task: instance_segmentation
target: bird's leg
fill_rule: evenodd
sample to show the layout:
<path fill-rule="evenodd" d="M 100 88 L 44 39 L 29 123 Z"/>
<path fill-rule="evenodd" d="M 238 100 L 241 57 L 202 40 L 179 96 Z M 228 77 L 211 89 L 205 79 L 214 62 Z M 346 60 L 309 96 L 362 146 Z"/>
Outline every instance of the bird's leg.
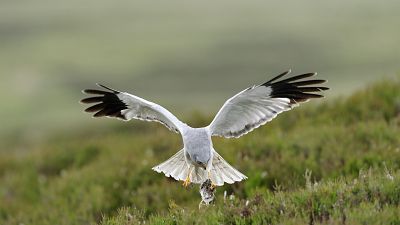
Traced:
<path fill-rule="evenodd" d="M 211 182 L 211 189 L 215 189 L 217 186 L 213 180 L 211 178 L 211 171 L 208 171 L 208 178 Z"/>
<path fill-rule="evenodd" d="M 214 161 L 213 158 L 214 157 L 212 153 L 211 159 L 208 162 L 206 170 L 208 173 L 208 178 L 211 182 L 211 189 L 215 190 L 214 189 L 218 186 L 216 184 L 211 177 L 211 171 L 213 168 L 214 167 L 213 162 Z"/>
<path fill-rule="evenodd" d="M 190 175 L 193 169 L 193 167 L 189 166 L 188 171 L 189 169 L 189 171 L 185 180 L 183 183 L 184 188 L 185 187 L 189 186 L 191 182 L 190 177 Z"/>

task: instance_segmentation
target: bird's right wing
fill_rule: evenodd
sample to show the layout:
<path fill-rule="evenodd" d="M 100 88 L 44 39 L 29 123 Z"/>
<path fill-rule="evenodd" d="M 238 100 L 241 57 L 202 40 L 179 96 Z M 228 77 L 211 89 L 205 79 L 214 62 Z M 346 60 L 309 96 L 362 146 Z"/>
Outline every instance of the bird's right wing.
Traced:
<path fill-rule="evenodd" d="M 85 93 L 95 95 L 81 100 L 81 103 L 92 104 L 96 104 L 84 110 L 87 112 L 95 113 L 93 117 L 113 117 L 127 121 L 134 119 L 149 121 L 155 121 L 161 123 L 171 130 L 178 133 L 182 131 L 187 125 L 176 118 L 171 112 L 159 105 L 136 96 L 125 92 L 120 92 L 112 89 L 100 84 L 96 84 L 100 87 L 104 88 L 106 90 L 88 89 L 82 91 Z"/>

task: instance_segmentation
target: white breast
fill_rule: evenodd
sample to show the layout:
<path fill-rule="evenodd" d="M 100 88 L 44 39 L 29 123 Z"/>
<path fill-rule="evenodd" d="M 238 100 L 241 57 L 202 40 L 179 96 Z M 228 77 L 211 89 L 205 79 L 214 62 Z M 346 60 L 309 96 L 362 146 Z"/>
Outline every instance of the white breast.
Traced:
<path fill-rule="evenodd" d="M 190 128 L 181 136 L 183 136 L 184 148 L 187 153 L 191 155 L 195 154 L 200 156 L 200 157 L 204 156 L 209 155 L 212 149 L 212 144 L 211 137 L 207 129 L 203 128 Z"/>

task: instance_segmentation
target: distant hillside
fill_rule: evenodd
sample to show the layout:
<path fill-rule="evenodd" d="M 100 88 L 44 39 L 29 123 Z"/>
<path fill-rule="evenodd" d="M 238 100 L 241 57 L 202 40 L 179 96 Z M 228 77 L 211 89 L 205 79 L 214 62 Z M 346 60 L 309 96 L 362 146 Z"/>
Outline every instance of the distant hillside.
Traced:
<path fill-rule="evenodd" d="M 65 1 L 43 0 L 0 1 L 0 139 L 16 138 L 21 141 L 41 140 L 49 133 L 68 130 L 72 132 L 83 125 L 93 126 L 81 112 L 81 107 L 77 103 L 81 96 L 80 90 L 92 86 L 98 82 L 153 100 L 173 110 L 181 119 L 193 110 L 212 115 L 225 99 L 251 85 L 263 82 L 275 75 L 291 68 L 294 73 L 318 72 L 323 79 L 328 79 L 331 90 L 328 94 L 332 96 L 341 94 L 347 95 L 369 83 L 399 73 L 400 32 L 398 28 L 400 1 L 387 1 L 383 4 L 375 0 L 289 2 L 283 1 L 192 1 L 170 0 L 154 4 L 148 1 L 106 0 Z"/>

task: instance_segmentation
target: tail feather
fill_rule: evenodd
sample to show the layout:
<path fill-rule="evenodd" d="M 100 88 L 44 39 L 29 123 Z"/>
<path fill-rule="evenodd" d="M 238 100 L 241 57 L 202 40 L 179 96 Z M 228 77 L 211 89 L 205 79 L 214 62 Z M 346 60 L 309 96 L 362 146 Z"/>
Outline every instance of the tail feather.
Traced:
<path fill-rule="evenodd" d="M 176 180 L 185 180 L 189 172 L 189 168 L 185 160 L 184 151 L 183 149 L 164 162 L 152 168 L 155 172 L 161 173 L 161 172 L 165 174 L 165 176 L 174 178 Z M 201 183 L 205 181 L 207 179 L 206 172 L 207 171 L 202 168 L 198 167 L 194 168 L 192 166 L 190 177 L 191 182 L 194 183 Z"/>
<path fill-rule="evenodd" d="M 228 168 L 221 164 L 217 164 L 219 165 L 215 165 L 218 167 L 218 171 L 222 178 L 224 182 L 227 182 L 225 183 L 231 184 L 235 182 L 234 179 L 231 178 L 231 176 L 230 172 Z"/>
<path fill-rule="evenodd" d="M 187 169 L 187 167 L 186 162 L 184 163 L 180 163 L 180 165 L 176 166 L 176 168 L 174 172 L 172 173 L 172 177 L 173 177 L 178 180 L 184 180 L 185 178 L 186 173 L 185 169 Z"/>
<path fill-rule="evenodd" d="M 241 181 L 248 178 L 246 176 L 237 170 L 228 163 L 214 150 L 213 167 L 211 171 L 211 178 L 215 185 L 221 186 L 225 183 L 227 183 L 232 184 L 232 183 Z"/>
<path fill-rule="evenodd" d="M 238 182 L 248 178 L 240 172 L 234 168 L 228 163 L 214 150 L 214 155 L 212 163 L 212 167 L 209 177 L 206 170 L 200 167 L 195 167 L 190 170 L 190 178 L 191 182 L 199 184 L 210 178 L 215 185 L 221 186 L 225 183 L 231 184 L 237 182 Z M 156 172 L 165 174 L 165 176 L 174 178 L 176 180 L 185 180 L 189 172 L 189 168 L 185 160 L 184 152 L 183 148 L 170 158 L 164 162 L 152 168 Z"/>
<path fill-rule="evenodd" d="M 206 172 L 207 171 L 200 167 L 196 167 L 192 170 L 190 178 L 192 183 L 198 183 L 198 184 L 202 183 L 207 179 Z"/>
<path fill-rule="evenodd" d="M 177 180 L 182 180 L 186 177 L 187 171 L 186 173 L 187 168 L 185 159 L 184 154 L 184 150 L 182 149 L 170 158 L 164 162 L 152 168 L 155 171 L 159 173 L 163 172 L 167 177 L 172 177 Z"/>

